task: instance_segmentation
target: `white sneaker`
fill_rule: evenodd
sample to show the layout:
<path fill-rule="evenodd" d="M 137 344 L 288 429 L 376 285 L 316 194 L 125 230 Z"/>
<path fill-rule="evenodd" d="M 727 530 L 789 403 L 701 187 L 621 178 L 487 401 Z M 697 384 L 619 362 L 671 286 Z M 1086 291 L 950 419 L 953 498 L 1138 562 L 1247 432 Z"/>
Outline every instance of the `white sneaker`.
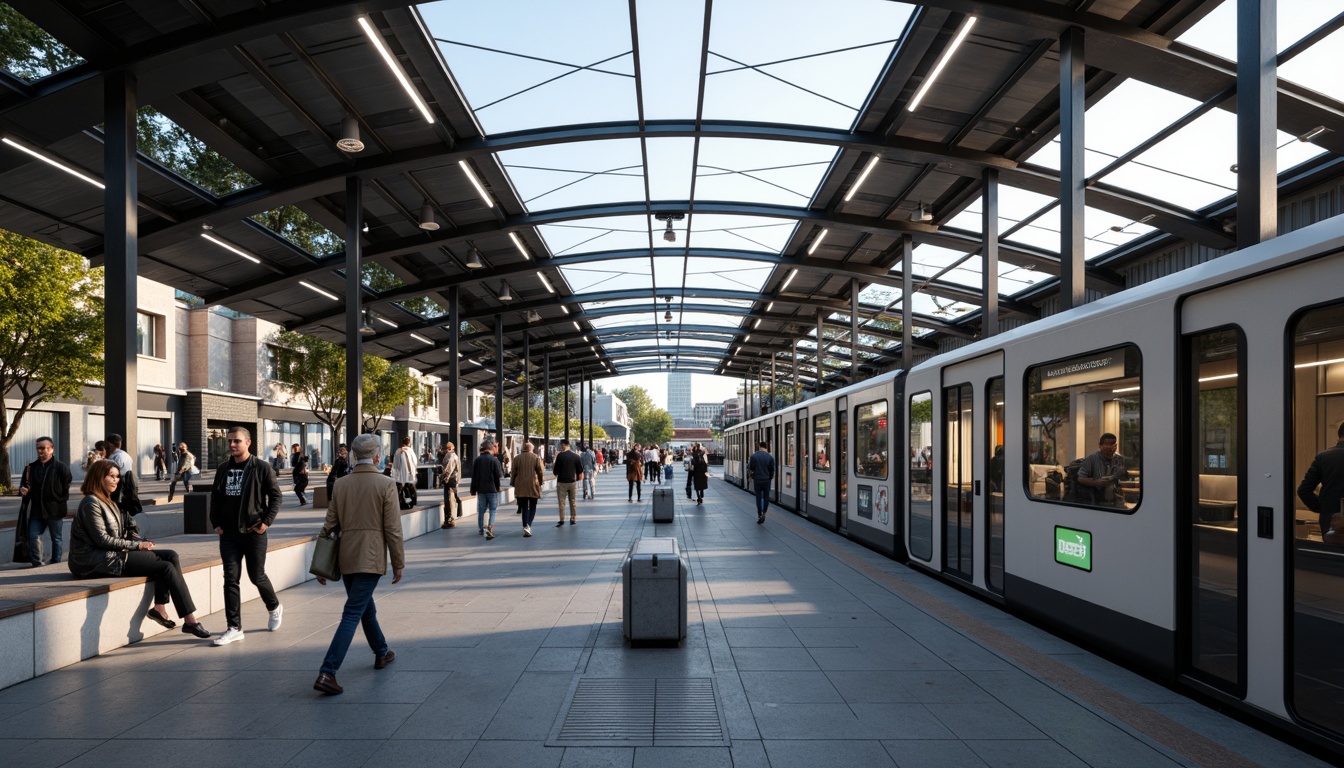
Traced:
<path fill-rule="evenodd" d="M 277 631 L 282 625 L 283 605 L 277 605 L 276 609 L 269 612 L 268 629 L 270 631 Z"/>
<path fill-rule="evenodd" d="M 239 641 L 241 641 L 246 637 L 242 629 L 232 627 L 228 627 L 226 631 L 218 637 L 213 640 L 213 645 L 220 646 Z"/>
<path fill-rule="evenodd" d="M 524 537 L 528 537 L 532 536 L 532 532 L 530 527 L 525 525 L 524 530 Z"/>

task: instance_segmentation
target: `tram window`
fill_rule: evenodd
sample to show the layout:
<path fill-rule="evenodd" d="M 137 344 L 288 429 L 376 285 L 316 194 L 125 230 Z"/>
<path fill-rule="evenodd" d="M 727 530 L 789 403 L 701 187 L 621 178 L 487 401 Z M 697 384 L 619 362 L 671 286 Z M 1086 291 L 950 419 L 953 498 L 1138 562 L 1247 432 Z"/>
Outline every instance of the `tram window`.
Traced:
<path fill-rule="evenodd" d="M 1025 484 L 1029 497 L 1118 511 L 1132 511 L 1140 503 L 1142 451 L 1141 412 L 1141 354 L 1135 346 L 1125 346 L 1034 366 L 1027 371 L 1027 414 Z"/>
<path fill-rule="evenodd" d="M 932 450 L 933 418 L 932 397 L 928 391 L 911 395 L 909 406 L 909 420 L 910 480 L 909 485 L 910 555 L 926 561 L 932 558 Z"/>
<path fill-rule="evenodd" d="M 857 408 L 855 422 L 855 475 L 859 477 L 882 479 L 887 477 L 888 444 L 887 431 L 888 427 L 887 402 L 884 400 L 861 405 Z"/>
<path fill-rule="evenodd" d="M 785 466 L 794 466 L 795 456 L 794 431 L 794 423 L 791 421 L 785 424 Z"/>
<path fill-rule="evenodd" d="M 814 450 L 813 455 L 814 469 L 827 472 L 830 468 L 831 442 L 831 417 L 828 412 L 814 416 L 813 423 Z"/>

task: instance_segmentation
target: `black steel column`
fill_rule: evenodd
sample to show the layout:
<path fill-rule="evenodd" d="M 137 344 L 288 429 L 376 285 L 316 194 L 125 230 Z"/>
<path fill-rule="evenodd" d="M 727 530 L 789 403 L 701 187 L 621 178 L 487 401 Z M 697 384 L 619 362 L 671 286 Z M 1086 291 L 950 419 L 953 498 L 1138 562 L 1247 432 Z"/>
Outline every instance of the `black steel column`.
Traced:
<path fill-rule="evenodd" d="M 570 411 L 571 389 L 572 385 L 571 380 L 571 375 L 568 368 L 565 373 L 564 398 L 564 412 L 563 416 L 564 422 L 564 440 L 568 441 L 570 438 Z"/>
<path fill-rule="evenodd" d="M 588 444 L 590 448 L 594 445 L 595 437 L 595 381 L 590 381 L 589 388 L 589 429 Z"/>
<path fill-rule="evenodd" d="M 777 410 L 777 405 L 775 401 L 776 397 L 777 367 L 777 355 L 772 353 L 771 360 L 770 410 L 772 413 Z"/>
<path fill-rule="evenodd" d="M 817 310 L 816 317 L 817 359 L 817 368 L 816 393 L 818 396 L 823 394 L 824 378 L 825 378 L 824 355 L 825 342 L 824 331 L 824 310 Z"/>
<path fill-rule="evenodd" d="M 543 355 L 543 382 L 544 386 L 543 395 L 543 437 L 546 448 L 545 458 L 548 462 L 553 460 L 550 444 L 550 390 L 551 386 L 550 371 L 550 351 Z"/>
<path fill-rule="evenodd" d="M 449 439 L 460 451 L 460 414 L 459 410 L 460 370 L 459 346 L 460 318 L 459 308 L 460 300 L 460 286 L 452 285 L 448 291 L 449 307 L 448 321 L 449 325 L 448 349 L 449 361 L 448 378 L 450 394 L 450 400 L 448 408 Z"/>
<path fill-rule="evenodd" d="M 523 358 L 522 362 L 523 394 L 522 405 L 524 441 L 530 441 L 532 436 L 530 425 L 530 334 L 524 330 L 523 337 Z"/>
<path fill-rule="evenodd" d="M 360 329 L 363 325 L 361 267 L 362 246 L 361 237 L 363 225 L 362 208 L 362 180 L 356 176 L 348 176 L 346 180 L 345 203 L 345 280 L 346 394 L 346 443 L 351 446 L 354 440 L 362 431 L 362 340 Z"/>
<path fill-rule="evenodd" d="M 1060 39 L 1060 81 L 1061 141 L 1060 168 L 1061 182 L 1060 205 L 1061 237 L 1060 311 L 1066 311 L 1085 303 L 1085 232 L 1084 228 L 1086 179 L 1084 131 L 1085 91 L 1084 68 L 1085 60 L 1084 33 L 1081 28 L 1069 28 Z"/>
<path fill-rule="evenodd" d="M 1276 160 L 1277 92 L 1276 0 L 1237 0 L 1237 130 L 1238 138 L 1237 161 L 1237 247 L 1244 248 L 1277 236 L 1277 183 Z"/>
<path fill-rule="evenodd" d="M 799 341 L 795 339 L 791 344 L 792 364 L 793 400 L 795 404 L 801 401 L 799 364 L 798 359 L 798 345 Z"/>
<path fill-rule="evenodd" d="M 585 410 L 585 395 L 584 395 L 586 380 L 586 371 L 581 370 L 580 374 L 578 395 L 579 417 L 579 430 L 578 439 L 581 443 L 584 438 Z"/>
<path fill-rule="evenodd" d="M 901 240 L 902 264 L 901 293 L 902 310 L 901 333 L 902 342 L 901 351 L 901 366 L 903 370 L 908 372 L 913 362 L 912 337 L 913 319 L 913 241 L 910 235 L 902 235 Z"/>
<path fill-rule="evenodd" d="M 859 290 L 859 283 L 857 279 L 851 277 L 851 291 L 850 332 L 851 339 L 850 350 L 850 361 L 851 365 L 849 383 L 854 384 L 858 382 L 859 364 L 858 348 L 859 344 L 858 336 Z"/>
<path fill-rule="evenodd" d="M 105 176 L 104 203 L 105 354 L 105 431 L 95 439 L 114 433 L 123 435 L 123 449 L 133 456 L 139 455 L 137 421 L 138 411 L 137 330 L 138 221 L 137 210 L 138 186 L 136 152 L 137 81 L 135 75 L 125 72 L 112 72 L 104 80 L 104 118 L 105 128 L 104 161 Z"/>
<path fill-rule="evenodd" d="M 501 315 L 496 315 L 494 319 L 496 382 L 495 412 L 496 432 L 496 437 L 502 453 L 505 424 L 504 419 L 504 375 L 503 324 Z"/>
<path fill-rule="evenodd" d="M 998 274 L 999 254 L 999 204 L 998 173 L 997 169 L 986 169 L 983 176 L 982 223 L 982 292 L 984 299 L 982 309 L 981 338 L 987 338 L 997 334 L 999 329 L 999 278 Z"/>

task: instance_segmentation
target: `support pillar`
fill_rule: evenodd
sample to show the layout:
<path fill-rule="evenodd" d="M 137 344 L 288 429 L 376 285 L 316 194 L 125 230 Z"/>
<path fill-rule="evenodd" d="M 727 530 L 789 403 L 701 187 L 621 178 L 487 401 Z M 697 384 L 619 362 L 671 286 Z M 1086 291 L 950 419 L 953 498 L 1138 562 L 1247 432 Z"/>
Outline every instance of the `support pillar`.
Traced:
<path fill-rule="evenodd" d="M 450 401 L 448 405 L 449 440 L 460 452 L 460 412 L 459 408 L 460 396 L 460 356 L 459 348 L 460 314 L 459 310 L 460 300 L 460 286 L 454 285 L 448 289 L 449 308 L 448 321 L 449 326 L 448 349 L 449 358 L 448 379 L 450 394 Z"/>
<path fill-rule="evenodd" d="M 587 381 L 586 371 L 580 370 L 580 376 L 578 396 L 579 416 L 579 430 L 578 439 L 581 443 L 584 438 L 584 430 L 586 410 L 585 385 Z"/>
<path fill-rule="evenodd" d="M 104 211 L 105 345 L 105 430 L 96 440 L 113 433 L 122 434 L 124 450 L 134 457 L 140 454 L 137 429 L 138 407 L 138 371 L 137 367 L 138 249 L 136 130 L 138 95 L 136 75 L 126 72 L 111 72 L 104 80 L 105 167 Z"/>
<path fill-rule="evenodd" d="M 799 364 L 798 357 L 798 340 L 794 340 L 791 345 L 792 363 L 792 371 L 793 401 L 795 404 L 801 401 Z"/>
<path fill-rule="evenodd" d="M 587 444 L 592 447 L 595 440 L 595 381 L 590 381 L 589 386 L 589 434 Z"/>
<path fill-rule="evenodd" d="M 570 438 L 570 422 L 571 404 L 570 406 L 572 384 L 570 372 L 567 369 L 565 374 L 564 397 L 564 412 L 563 416 L 564 422 L 564 440 L 568 441 Z"/>
<path fill-rule="evenodd" d="M 503 441 L 505 425 L 504 418 L 504 373 L 503 324 L 501 315 L 495 315 L 494 320 L 495 350 L 495 389 L 496 393 L 495 404 L 496 439 L 503 450 Z"/>
<path fill-rule="evenodd" d="M 551 354 L 548 350 L 543 357 L 543 437 L 546 448 L 545 457 L 546 461 L 552 462 L 553 458 L 550 446 L 551 425 L 550 418 L 550 391 L 551 387 L 550 368 L 550 360 Z"/>
<path fill-rule="evenodd" d="M 1277 93 L 1276 0 L 1238 0 L 1237 5 L 1237 191 L 1237 248 L 1242 249 L 1277 236 L 1277 182 L 1276 159 Z"/>
<path fill-rule="evenodd" d="M 824 388 L 825 371 L 824 362 L 825 339 L 824 334 L 824 310 L 818 310 L 816 314 L 816 336 L 817 358 L 817 375 L 815 393 L 819 396 L 823 394 Z"/>
<path fill-rule="evenodd" d="M 998 180 L 999 174 L 997 169 L 986 169 L 983 175 L 982 226 L 983 247 L 982 252 L 982 294 L 984 298 L 981 319 L 981 339 L 996 335 L 999 330 L 999 277 L 998 273 L 999 257 L 999 195 Z"/>
<path fill-rule="evenodd" d="M 1061 237 L 1060 312 L 1082 305 L 1085 301 L 1085 232 L 1084 225 L 1086 180 L 1084 131 L 1085 91 L 1084 69 L 1085 59 L 1084 34 L 1082 28 L 1067 29 L 1060 41 L 1060 104 L 1061 126 L 1060 174 L 1061 180 L 1060 205 Z"/>
<path fill-rule="evenodd" d="M 902 264 L 901 293 L 902 316 L 901 323 L 901 366 L 904 371 L 908 372 L 912 366 L 913 360 L 912 340 L 913 314 L 913 241 L 910 235 L 901 235 Z"/>
<path fill-rule="evenodd" d="M 522 404 L 524 440 L 530 442 L 532 435 L 530 427 L 530 334 L 524 330 L 523 337 L 523 349 L 522 372 L 523 395 Z"/>
<path fill-rule="evenodd" d="M 363 375 L 362 366 L 362 336 L 359 329 L 363 326 L 361 268 L 363 219 L 362 212 L 362 180 L 356 176 L 346 177 L 345 203 L 345 279 L 346 391 L 346 444 L 352 445 L 355 437 L 361 434 L 363 423 L 362 390 Z"/>
<path fill-rule="evenodd" d="M 851 277 L 850 324 L 850 370 L 849 383 L 855 385 L 858 381 L 859 366 L 858 341 L 859 283 L 857 279 Z"/>

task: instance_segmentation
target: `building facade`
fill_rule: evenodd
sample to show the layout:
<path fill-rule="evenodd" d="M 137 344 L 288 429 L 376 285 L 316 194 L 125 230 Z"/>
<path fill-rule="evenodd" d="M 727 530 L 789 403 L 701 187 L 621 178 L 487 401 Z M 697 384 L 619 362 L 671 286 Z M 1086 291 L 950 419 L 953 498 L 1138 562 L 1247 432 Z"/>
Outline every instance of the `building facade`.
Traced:
<path fill-rule="evenodd" d="M 689 420 L 693 418 L 692 399 L 692 373 L 677 371 L 668 374 L 668 411 L 674 420 Z"/>
<path fill-rule="evenodd" d="M 693 420 L 696 427 L 701 428 L 721 428 L 723 424 L 724 403 L 697 403 L 693 408 Z"/>

